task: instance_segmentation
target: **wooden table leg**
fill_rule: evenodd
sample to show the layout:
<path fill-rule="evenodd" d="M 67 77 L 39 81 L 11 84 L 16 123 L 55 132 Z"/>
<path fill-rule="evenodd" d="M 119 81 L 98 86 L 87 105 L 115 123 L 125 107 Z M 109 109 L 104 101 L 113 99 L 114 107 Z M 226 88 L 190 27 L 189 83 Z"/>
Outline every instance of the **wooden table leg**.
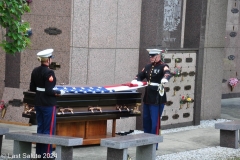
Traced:
<path fill-rule="evenodd" d="M 115 137 L 116 129 L 116 119 L 113 119 L 112 126 L 112 137 Z"/>

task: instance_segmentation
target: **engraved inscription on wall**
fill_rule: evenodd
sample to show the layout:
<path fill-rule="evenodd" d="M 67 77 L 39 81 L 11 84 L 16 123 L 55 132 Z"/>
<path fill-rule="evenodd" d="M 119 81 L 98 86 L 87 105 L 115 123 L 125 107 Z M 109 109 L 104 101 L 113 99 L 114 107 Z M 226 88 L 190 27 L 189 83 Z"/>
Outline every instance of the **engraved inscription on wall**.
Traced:
<path fill-rule="evenodd" d="M 181 6 L 182 0 L 164 0 L 164 17 L 163 30 L 168 31 L 172 31 L 176 30 L 178 25 L 180 24 L 181 16 Z"/>

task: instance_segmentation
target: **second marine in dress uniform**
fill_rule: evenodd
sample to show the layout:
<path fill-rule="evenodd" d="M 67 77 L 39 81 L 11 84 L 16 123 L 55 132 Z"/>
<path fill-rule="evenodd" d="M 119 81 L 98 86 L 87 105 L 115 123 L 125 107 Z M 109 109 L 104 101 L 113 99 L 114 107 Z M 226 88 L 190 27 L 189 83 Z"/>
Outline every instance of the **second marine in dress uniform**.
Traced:
<path fill-rule="evenodd" d="M 53 70 L 49 69 L 49 65 L 51 64 L 52 60 L 52 55 L 53 49 L 48 49 L 37 53 L 38 60 L 42 63 L 39 67 L 34 68 L 31 74 L 30 91 L 36 92 L 35 102 L 35 106 L 37 123 L 37 133 L 54 135 L 53 134 L 55 133 L 56 119 L 56 96 L 58 96 L 65 93 L 62 91 L 53 90 L 56 84 L 56 79 L 55 74 Z M 48 144 L 43 144 L 37 143 L 36 146 L 36 153 L 38 156 L 41 155 L 41 159 L 50 159 L 55 157 L 52 154 L 52 145 Z"/>
<path fill-rule="evenodd" d="M 164 107 L 164 103 L 165 104 L 167 100 L 166 93 L 163 91 L 160 96 L 161 88 L 161 84 L 167 83 L 171 76 L 169 68 L 169 66 L 162 61 L 161 60 L 161 55 L 163 51 L 164 50 L 156 49 L 147 49 L 151 63 L 146 65 L 142 70 L 142 71 L 137 74 L 135 80 L 132 81 L 132 83 L 137 83 L 137 81 L 142 81 L 145 79 L 147 80 L 148 84 L 145 89 L 145 91 L 143 101 L 143 128 L 145 133 L 159 134 L 160 120 Z"/>

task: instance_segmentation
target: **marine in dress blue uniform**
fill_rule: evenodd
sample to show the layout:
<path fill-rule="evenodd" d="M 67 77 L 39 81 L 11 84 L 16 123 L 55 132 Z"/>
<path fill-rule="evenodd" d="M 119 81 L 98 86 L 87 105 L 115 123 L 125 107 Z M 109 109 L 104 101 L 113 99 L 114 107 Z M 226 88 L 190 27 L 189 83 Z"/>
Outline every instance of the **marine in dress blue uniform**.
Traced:
<path fill-rule="evenodd" d="M 161 61 L 161 55 L 163 51 L 164 50 L 156 49 L 146 49 L 149 53 L 149 55 L 151 63 L 146 65 L 142 70 L 142 71 L 138 73 L 132 83 L 136 83 L 136 81 L 143 81 L 145 78 L 149 84 L 145 87 L 145 91 L 143 99 L 143 125 L 144 133 L 159 134 L 160 122 L 160 118 L 162 114 L 164 107 L 165 102 L 166 103 L 167 99 L 166 94 L 163 87 L 163 84 L 167 83 L 171 76 L 170 72 L 169 67 L 168 65 Z"/>
<path fill-rule="evenodd" d="M 62 94 L 64 94 L 65 93 L 57 90 L 53 90 L 53 89 L 56 84 L 56 79 L 54 71 L 49 68 L 50 63 L 51 65 L 53 49 L 47 49 L 37 53 L 38 60 L 42 63 L 39 67 L 34 68 L 31 74 L 30 89 L 30 91 L 36 92 L 35 101 L 35 105 L 37 124 L 37 133 L 53 135 L 55 133 L 56 119 L 56 96 L 58 96 Z M 41 159 L 49 159 L 53 158 L 52 153 L 52 145 L 50 144 L 43 144 L 37 143 L 36 146 L 36 153 L 37 155 L 41 155 Z"/>

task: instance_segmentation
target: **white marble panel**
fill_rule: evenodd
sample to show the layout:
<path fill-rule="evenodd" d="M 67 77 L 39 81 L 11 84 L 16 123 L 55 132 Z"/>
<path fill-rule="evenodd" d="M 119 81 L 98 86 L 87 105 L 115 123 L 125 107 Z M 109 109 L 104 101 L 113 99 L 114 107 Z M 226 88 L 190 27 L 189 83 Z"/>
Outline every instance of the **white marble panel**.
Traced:
<path fill-rule="evenodd" d="M 89 49 L 88 66 L 87 73 L 88 71 L 88 77 L 87 84 L 103 85 L 107 85 L 114 84 L 114 78 L 116 66 L 116 50 L 114 49 Z"/>
<path fill-rule="evenodd" d="M 74 47 L 88 47 L 89 37 L 89 15 L 90 7 L 89 9 L 90 0 L 75 0 L 73 1 L 72 18 L 72 30 L 71 37 L 72 35 L 71 41 L 72 39 L 72 44 L 70 44 Z"/>
<path fill-rule="evenodd" d="M 224 50 L 221 48 L 207 48 L 209 49 L 205 49 L 205 63 L 203 77 L 202 99 L 201 119 L 218 118 L 219 118 L 220 114 L 221 107 L 219 107 L 221 104 L 221 94 L 222 88 L 220 87 L 222 82 L 223 70 L 223 60 Z"/>
<path fill-rule="evenodd" d="M 228 0 L 220 0 L 222 1 L 216 0 L 210 0 L 212 1 L 208 1 L 209 7 L 208 5 L 209 9 L 208 12 L 209 12 L 207 17 L 209 22 L 214 24 L 216 24 L 214 25 L 219 24 L 219 25 L 226 22 L 228 5 Z"/>
<path fill-rule="evenodd" d="M 239 22 L 239 12 L 237 13 L 233 13 L 230 11 L 234 8 L 239 9 L 239 5 L 240 5 L 239 1 L 233 0 L 228 0 L 227 11 L 227 21 L 230 23 L 234 24 L 238 24 Z"/>
<path fill-rule="evenodd" d="M 132 1 L 126 0 L 118 0 L 118 4 L 117 27 L 117 48 L 137 48 L 139 47 L 140 39 L 140 30 L 141 12 L 141 8 L 142 0 L 136 0 Z"/>
<path fill-rule="evenodd" d="M 226 25 L 226 31 L 225 35 L 226 33 L 225 40 L 225 47 L 238 47 L 240 41 L 239 38 L 240 37 L 238 32 L 239 30 L 239 25 L 235 25 L 228 23 Z M 235 36 L 230 36 L 230 35 L 232 32 L 236 32 L 236 36 L 234 37 Z"/>
<path fill-rule="evenodd" d="M 117 49 L 116 52 L 116 67 L 114 77 L 115 75 L 115 83 L 123 83 L 130 82 L 134 79 L 138 72 L 138 68 L 139 50 L 137 49 Z"/>
<path fill-rule="evenodd" d="M 239 48 L 235 48 L 236 47 L 232 48 L 225 48 L 225 55 L 223 59 L 224 70 L 236 70 L 237 65 L 238 61 Z M 228 59 L 230 55 L 232 55 L 236 58 L 234 60 L 230 60 Z"/>
<path fill-rule="evenodd" d="M 209 9 L 208 12 L 206 24 L 205 37 L 205 47 L 217 47 L 224 46 L 225 42 L 226 21 L 227 19 L 227 0 L 217 1 L 219 0 L 211 0 L 213 1 L 209 1 L 208 6 Z"/>
<path fill-rule="evenodd" d="M 89 47 L 92 48 L 116 48 L 116 43 L 117 23 L 117 6 L 118 0 L 110 0 L 112 1 L 106 0 L 92 0 L 90 6 L 90 16 L 89 37 Z"/>
<path fill-rule="evenodd" d="M 70 84 L 73 85 L 83 85 L 87 84 L 87 73 L 88 55 L 88 49 L 86 48 L 71 48 L 71 53 L 70 74 L 69 72 Z"/>

